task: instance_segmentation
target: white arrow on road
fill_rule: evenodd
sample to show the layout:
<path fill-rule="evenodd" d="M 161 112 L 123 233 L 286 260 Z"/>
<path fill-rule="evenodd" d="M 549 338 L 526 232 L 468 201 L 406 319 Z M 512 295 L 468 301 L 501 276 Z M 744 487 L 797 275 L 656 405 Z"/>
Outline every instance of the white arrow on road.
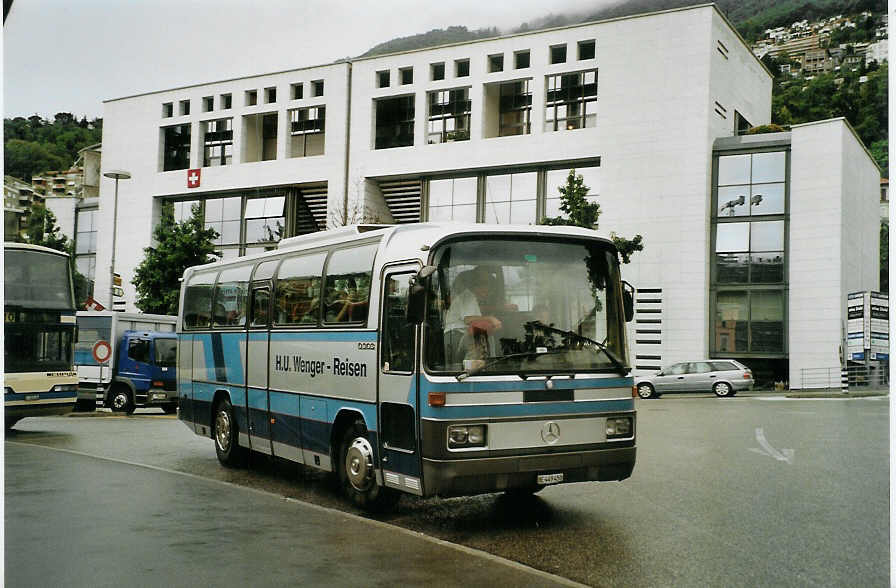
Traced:
<path fill-rule="evenodd" d="M 765 437 L 764 430 L 761 428 L 755 428 L 756 440 L 762 448 L 750 448 L 751 451 L 774 458 L 779 461 L 783 461 L 789 464 L 793 464 L 794 453 L 794 449 L 781 449 L 780 451 L 776 449 L 769 443 Z"/>

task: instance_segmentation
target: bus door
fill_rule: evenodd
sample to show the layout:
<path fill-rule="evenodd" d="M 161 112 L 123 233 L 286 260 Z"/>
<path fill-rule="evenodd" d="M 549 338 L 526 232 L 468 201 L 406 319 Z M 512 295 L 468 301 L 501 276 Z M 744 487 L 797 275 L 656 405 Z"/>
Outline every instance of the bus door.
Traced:
<path fill-rule="evenodd" d="M 247 407 L 247 428 L 241 427 L 241 430 L 248 430 L 249 440 L 252 450 L 271 455 L 272 449 L 269 397 L 268 393 L 269 337 L 271 298 L 271 285 L 268 280 L 252 282 L 250 291 L 248 325 L 245 360 L 246 388 L 245 406 Z"/>
<path fill-rule="evenodd" d="M 380 354 L 378 375 L 379 446 L 385 485 L 417 494 L 422 494 L 421 477 L 421 464 L 417 431 L 419 395 L 415 353 L 419 327 L 407 322 L 406 315 L 409 288 L 411 280 L 418 270 L 420 265 L 405 264 L 387 269 L 383 277 L 382 312 L 379 340 Z"/>

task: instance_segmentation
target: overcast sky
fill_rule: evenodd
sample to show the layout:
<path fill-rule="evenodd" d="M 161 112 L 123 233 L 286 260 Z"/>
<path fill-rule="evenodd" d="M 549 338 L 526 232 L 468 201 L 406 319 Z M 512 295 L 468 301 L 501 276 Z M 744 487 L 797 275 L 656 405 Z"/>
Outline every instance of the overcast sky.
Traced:
<path fill-rule="evenodd" d="M 614 3 L 606 0 L 443 0 L 436 2 L 404 0 L 15 0 L 3 29 L 3 117 L 38 115 L 51 119 L 58 111 L 91 118 L 102 116 L 102 101 L 152 91 L 327 63 L 340 58 L 359 55 L 380 42 L 459 24 L 472 29 L 491 26 L 507 29 L 552 13 L 564 13 Z"/>

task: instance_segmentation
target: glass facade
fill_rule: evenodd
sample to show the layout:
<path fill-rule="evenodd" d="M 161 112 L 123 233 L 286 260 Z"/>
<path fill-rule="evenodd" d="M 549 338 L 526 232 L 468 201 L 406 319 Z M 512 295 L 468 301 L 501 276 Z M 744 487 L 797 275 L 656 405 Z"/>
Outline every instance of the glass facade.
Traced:
<path fill-rule="evenodd" d="M 787 168 L 788 152 L 779 150 L 748 153 L 718 154 L 714 195 L 712 276 L 713 308 L 711 351 L 716 354 L 743 354 L 747 356 L 782 356 L 786 352 L 787 220 L 788 173 Z"/>

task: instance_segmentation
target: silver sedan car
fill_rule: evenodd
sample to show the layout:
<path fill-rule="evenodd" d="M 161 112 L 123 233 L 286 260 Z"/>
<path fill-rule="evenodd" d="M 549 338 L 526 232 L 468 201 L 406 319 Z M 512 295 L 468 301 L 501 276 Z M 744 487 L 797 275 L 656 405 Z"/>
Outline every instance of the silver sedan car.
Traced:
<path fill-rule="evenodd" d="M 733 396 L 736 392 L 753 388 L 754 382 L 751 370 L 744 365 L 734 360 L 724 359 L 707 359 L 698 361 L 672 364 L 656 374 L 636 378 L 636 386 L 638 394 L 641 398 L 656 398 L 666 392 L 713 392 L 719 397 Z"/>

